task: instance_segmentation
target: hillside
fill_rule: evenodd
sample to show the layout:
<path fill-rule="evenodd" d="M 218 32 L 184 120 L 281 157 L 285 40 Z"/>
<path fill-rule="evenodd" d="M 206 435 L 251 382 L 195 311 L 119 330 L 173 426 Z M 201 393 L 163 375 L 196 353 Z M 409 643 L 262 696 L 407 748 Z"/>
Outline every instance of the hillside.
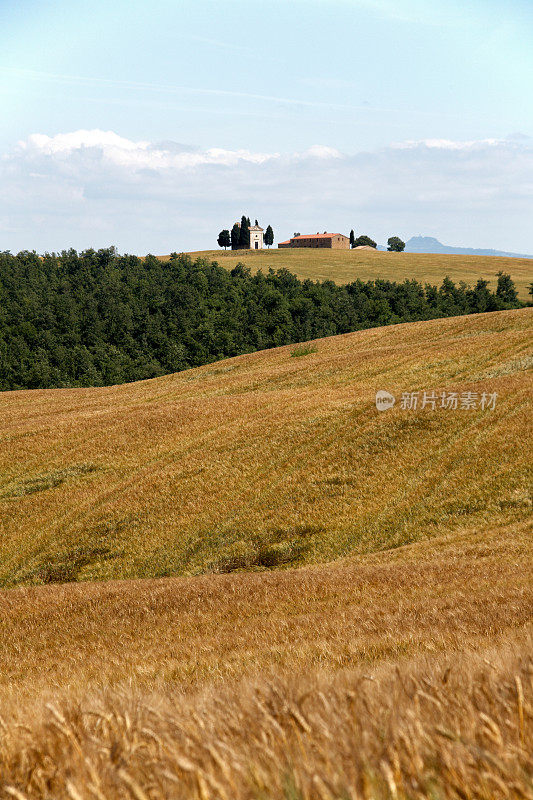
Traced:
<path fill-rule="evenodd" d="M 137 688 L 164 688 L 168 683 L 185 692 L 213 684 L 247 678 L 304 674 L 320 668 L 332 672 L 454 652 L 468 647 L 478 650 L 494 646 L 523 631 L 530 622 L 533 603 L 533 579 L 531 531 L 526 521 L 480 525 L 473 522 L 458 524 L 452 534 L 428 537 L 425 529 L 421 541 L 383 552 L 345 558 L 334 563 L 258 573 L 247 572 L 182 578 L 61 584 L 0 590 L 0 706 L 11 700 L 38 698 L 64 686 L 76 694 L 100 686 L 111 687 L 132 681 Z"/>
<path fill-rule="evenodd" d="M 3 543 L 0 559 L 0 585 L 71 580 L 146 577 L 290 566 L 390 548 L 455 531 L 514 523 L 529 511 L 526 476 L 528 459 L 522 440 L 528 424 L 527 406 L 532 311 L 525 309 L 372 329 L 314 342 L 317 352 L 293 358 L 291 346 L 255 353 L 149 381 L 98 389 L 9 392 L 2 394 L 3 444 L 0 454 L 0 508 Z M 387 413 L 377 413 L 373 397 L 379 388 L 394 392 L 428 390 L 498 392 L 495 410 L 402 410 L 398 404 Z"/>
<path fill-rule="evenodd" d="M 153 380 L 108 388 L 6 392 L 1 395 L 3 423 L 0 457 L 1 567 L 0 625 L 0 800 L 83 800 L 107 798 L 146 800 L 413 800 L 511 800 L 528 797 L 533 771 L 533 700 L 531 683 L 533 583 L 528 454 L 524 441 L 529 423 L 532 311 L 525 309 L 392 326 L 318 340 L 297 358 L 291 346 L 264 351 Z M 375 390 L 497 392 L 494 409 L 375 410 Z"/>
<path fill-rule="evenodd" d="M 398 281 L 413 278 L 423 283 L 440 284 L 447 274 L 454 282 L 464 281 L 473 286 L 480 277 L 490 281 L 490 288 L 495 289 L 497 272 L 501 271 L 510 274 L 517 287 L 519 298 L 523 301 L 530 299 L 527 288 L 533 279 L 533 262 L 525 258 L 490 257 L 483 256 L 416 253 L 391 253 L 385 252 L 300 249 L 295 250 L 279 249 L 273 248 L 260 251 L 230 251 L 218 250 L 200 251 L 190 254 L 218 261 L 220 265 L 231 269 L 240 261 L 253 269 L 287 268 L 301 279 L 332 280 L 338 283 L 348 283 L 358 278 L 365 280 L 384 279 Z"/>
<path fill-rule="evenodd" d="M 99 387 L 153 378 L 252 352 L 373 327 L 469 314 L 515 309 L 522 306 L 509 275 L 501 274 L 492 293 L 482 279 L 472 289 L 445 278 L 439 288 L 415 282 L 370 281 L 339 285 L 331 281 L 302 281 L 285 269 L 255 272 L 240 265 L 230 271 L 214 262 L 184 254 L 165 262 L 153 256 L 139 257 L 118 254 L 114 248 L 76 252 L 72 250 L 39 258 L 36 253 L 0 253 L 0 390 Z"/>

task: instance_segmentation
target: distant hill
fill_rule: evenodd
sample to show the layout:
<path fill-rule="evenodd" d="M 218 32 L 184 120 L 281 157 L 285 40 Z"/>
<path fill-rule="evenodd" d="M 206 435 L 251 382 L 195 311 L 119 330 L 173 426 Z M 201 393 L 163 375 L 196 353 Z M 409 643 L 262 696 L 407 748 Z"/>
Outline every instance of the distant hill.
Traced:
<path fill-rule="evenodd" d="M 521 254 L 490 249 L 463 248 L 444 245 L 434 237 L 420 236 L 409 238 L 409 240 L 406 244 L 405 252 L 417 253 L 448 254 L 491 256 L 525 258 L 533 258 L 533 255 Z"/>

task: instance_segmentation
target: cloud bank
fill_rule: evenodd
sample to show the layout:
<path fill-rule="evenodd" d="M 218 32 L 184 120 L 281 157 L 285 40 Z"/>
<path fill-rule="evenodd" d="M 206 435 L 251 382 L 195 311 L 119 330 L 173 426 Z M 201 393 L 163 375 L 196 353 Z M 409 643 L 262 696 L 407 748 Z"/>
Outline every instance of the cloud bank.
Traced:
<path fill-rule="evenodd" d="M 214 147 L 203 149 L 176 142 L 133 141 L 112 131 L 82 130 L 49 136 L 35 133 L 0 156 L 0 177 L 3 189 L 0 204 L 0 249 L 54 250 L 115 244 L 120 250 L 139 253 L 214 248 L 219 229 L 229 226 L 244 213 L 274 227 L 279 241 L 296 231 L 332 230 L 365 232 L 383 242 L 392 233 L 407 237 L 419 233 L 435 235 L 450 244 L 489 247 L 526 252 L 533 250 L 529 235 L 533 206 L 533 140 L 523 136 L 462 142 L 438 139 L 394 143 L 378 151 L 344 154 L 332 147 L 317 144 L 301 152 L 283 153 Z"/>

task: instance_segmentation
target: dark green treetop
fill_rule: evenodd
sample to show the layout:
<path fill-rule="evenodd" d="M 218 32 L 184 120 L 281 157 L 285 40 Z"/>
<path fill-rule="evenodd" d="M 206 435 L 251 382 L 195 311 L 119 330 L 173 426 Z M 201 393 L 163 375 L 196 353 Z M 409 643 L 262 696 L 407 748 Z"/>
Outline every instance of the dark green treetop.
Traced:
<path fill-rule="evenodd" d="M 220 232 L 218 237 L 217 242 L 220 247 L 224 247 L 224 249 L 231 245 L 231 236 L 229 230 L 225 229 Z"/>
<path fill-rule="evenodd" d="M 400 252 L 404 251 L 405 247 L 405 242 L 398 237 L 394 236 L 389 238 L 387 243 L 389 252 Z"/>
<path fill-rule="evenodd" d="M 514 304 L 517 299 L 517 292 L 510 275 L 499 271 L 497 284 L 496 295 L 500 300 L 506 304 Z"/>
<path fill-rule="evenodd" d="M 361 235 L 355 239 L 353 247 L 365 246 L 369 246 L 375 248 L 377 247 L 377 243 L 368 236 L 366 235 Z"/>

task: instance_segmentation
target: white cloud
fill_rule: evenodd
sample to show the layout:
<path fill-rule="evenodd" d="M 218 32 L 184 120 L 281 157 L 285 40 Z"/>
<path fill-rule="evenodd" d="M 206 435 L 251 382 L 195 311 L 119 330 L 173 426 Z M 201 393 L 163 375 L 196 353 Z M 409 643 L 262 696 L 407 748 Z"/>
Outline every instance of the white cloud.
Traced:
<path fill-rule="evenodd" d="M 96 156 L 111 165 L 132 169 L 177 170 L 206 164 L 232 166 L 241 161 L 259 164 L 271 159 L 278 158 L 280 154 L 253 153 L 244 149 L 233 151 L 220 148 L 212 148 L 202 151 L 196 151 L 186 148 L 182 150 L 173 143 L 166 145 L 154 145 L 147 141 L 133 141 L 120 136 L 113 132 L 95 129 L 78 131 L 64 134 L 58 134 L 52 137 L 41 134 L 31 134 L 27 140 L 18 143 L 18 150 L 30 159 L 38 160 L 39 156 L 70 156 L 75 153 L 83 155 Z"/>
<path fill-rule="evenodd" d="M 134 142 L 118 135 L 111 131 L 97 130 L 83 130 L 62 134 L 58 134 L 52 137 L 42 134 L 31 134 L 26 141 L 19 141 L 19 147 L 23 150 L 50 155 L 61 153 L 69 153 L 75 150 L 87 147 L 99 147 L 113 151 L 125 151 L 145 150 L 150 147 L 150 142 Z"/>
<path fill-rule="evenodd" d="M 341 158 L 342 154 L 337 149 L 330 147 L 322 145 L 314 145 L 309 148 L 303 155 L 307 157 L 321 159 Z"/>
<path fill-rule="evenodd" d="M 163 252 L 214 247 L 219 229 L 230 226 L 244 212 L 274 226 L 278 240 L 297 230 L 353 229 L 384 242 L 392 233 L 407 237 L 419 233 L 434 235 L 450 244 L 530 252 L 529 230 L 533 207 L 533 140 L 514 136 L 503 140 L 459 141 L 436 139 L 400 143 L 375 151 L 346 155 L 327 145 L 315 145 L 297 153 L 257 152 L 252 149 L 198 148 L 173 142 L 133 141 L 112 131 L 84 130 L 50 136 L 35 133 L 0 157 L 0 180 L 3 188 L 0 205 L 0 248 L 45 250 L 114 244 L 131 252 Z"/>
<path fill-rule="evenodd" d="M 488 138 L 490 139 L 463 141 L 456 141 L 445 139 L 410 140 L 394 144 L 393 147 L 397 149 L 410 149 L 424 147 L 431 149 L 450 150 L 462 150 L 477 149 L 502 144 L 503 140 Z"/>

